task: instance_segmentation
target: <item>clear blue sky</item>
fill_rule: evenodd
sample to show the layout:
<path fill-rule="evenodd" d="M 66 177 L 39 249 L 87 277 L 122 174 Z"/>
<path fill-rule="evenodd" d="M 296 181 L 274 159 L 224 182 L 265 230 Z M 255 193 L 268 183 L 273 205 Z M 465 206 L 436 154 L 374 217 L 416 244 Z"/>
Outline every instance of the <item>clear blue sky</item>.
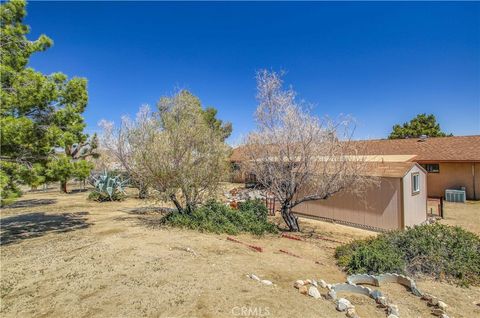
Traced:
<path fill-rule="evenodd" d="M 141 104 L 155 105 L 160 96 L 171 93 L 177 88 L 187 88 L 200 98 L 204 105 L 217 107 L 220 119 L 233 122 L 234 132 L 229 141 L 235 143 L 253 127 L 253 113 L 256 108 L 254 71 L 263 68 L 288 71 L 285 81 L 294 86 L 300 97 L 312 103 L 318 115 L 350 114 L 358 120 L 356 138 L 382 138 L 387 136 L 393 124 L 406 121 L 420 112 L 434 113 L 445 131 L 458 135 L 480 134 L 480 3 L 359 3 L 217 3 L 100 2 L 29 2 L 26 22 L 32 27 L 32 38 L 44 32 L 56 42 L 47 52 L 35 54 L 30 65 L 45 73 L 61 71 L 70 76 L 88 77 L 90 101 L 85 114 L 89 132 L 97 130 L 97 122 L 103 118 L 118 121 L 123 114 L 134 114 Z"/>

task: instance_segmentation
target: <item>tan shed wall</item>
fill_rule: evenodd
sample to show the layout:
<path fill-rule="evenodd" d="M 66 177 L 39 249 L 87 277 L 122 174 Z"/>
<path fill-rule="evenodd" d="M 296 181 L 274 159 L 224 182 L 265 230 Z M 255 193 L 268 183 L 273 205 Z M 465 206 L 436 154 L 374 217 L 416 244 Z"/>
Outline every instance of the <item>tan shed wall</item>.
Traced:
<path fill-rule="evenodd" d="M 370 187 L 361 199 L 355 196 L 346 192 L 337 194 L 327 200 L 322 200 L 305 202 L 293 208 L 293 212 L 307 216 L 325 218 L 367 226 L 383 229 L 397 229 L 401 228 L 401 207 L 402 203 L 401 194 L 401 178 L 380 178 L 380 185 Z"/>
<path fill-rule="evenodd" d="M 428 196 L 435 197 L 445 196 L 445 189 L 451 189 L 458 188 L 462 186 L 466 187 L 467 200 L 480 200 L 480 163 L 439 163 L 440 173 L 428 173 L 427 180 Z M 474 194 L 473 165 L 475 169 L 475 192 Z"/>
<path fill-rule="evenodd" d="M 428 193 L 426 173 L 419 166 L 414 166 L 403 178 L 403 196 L 404 226 L 412 226 L 420 224 L 426 221 L 427 213 L 427 191 Z M 420 192 L 416 194 L 412 194 L 412 174 L 419 173 L 420 181 Z"/>

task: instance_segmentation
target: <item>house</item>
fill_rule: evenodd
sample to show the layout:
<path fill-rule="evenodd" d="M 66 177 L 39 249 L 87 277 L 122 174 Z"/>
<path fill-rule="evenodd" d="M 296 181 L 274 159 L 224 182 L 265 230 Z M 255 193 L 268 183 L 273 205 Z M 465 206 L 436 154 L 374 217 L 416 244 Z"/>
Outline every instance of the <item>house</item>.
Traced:
<path fill-rule="evenodd" d="M 377 140 L 357 141 L 359 147 L 363 155 L 397 155 L 412 156 L 405 161 L 410 162 L 415 162 L 423 166 L 427 172 L 427 181 L 428 197 L 444 197 L 446 189 L 459 189 L 464 187 L 466 191 L 466 196 L 468 200 L 480 200 L 480 135 L 474 136 L 441 137 L 429 138 L 419 138 L 388 140 Z"/>
<path fill-rule="evenodd" d="M 480 135 L 470 136 L 442 137 L 426 138 L 366 140 L 356 141 L 360 153 L 373 161 L 415 162 L 421 165 L 427 172 L 427 197 L 444 197 L 446 189 L 459 189 L 465 187 L 467 200 L 480 200 Z M 240 165 L 245 157 L 244 148 L 238 147 L 233 150 L 230 160 L 234 168 L 233 181 L 238 182 L 243 182 L 250 176 L 240 169 Z"/>
<path fill-rule="evenodd" d="M 351 225 L 383 230 L 400 229 L 422 223 L 427 219 L 427 197 L 443 197 L 446 189 L 454 189 L 465 188 L 467 199 L 476 200 L 480 199 L 480 135 L 478 136 L 442 137 L 434 138 L 417 138 L 397 140 L 371 140 L 355 141 L 356 148 L 369 164 L 368 175 L 379 177 L 379 186 L 371 186 L 360 199 L 349 192 L 339 193 L 326 200 L 321 200 L 305 202 L 292 209 L 299 216 L 319 219 L 330 220 Z M 246 159 L 245 148 L 239 147 L 234 149 L 230 159 L 233 169 L 233 182 L 247 182 L 255 176 L 241 169 L 241 163 Z"/>

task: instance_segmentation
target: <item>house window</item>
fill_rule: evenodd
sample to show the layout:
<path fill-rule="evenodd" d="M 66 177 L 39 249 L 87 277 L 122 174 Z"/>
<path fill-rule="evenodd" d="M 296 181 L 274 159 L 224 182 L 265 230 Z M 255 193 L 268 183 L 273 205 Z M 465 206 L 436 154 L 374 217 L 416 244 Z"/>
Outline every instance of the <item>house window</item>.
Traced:
<path fill-rule="evenodd" d="M 432 173 L 439 173 L 439 164 L 425 164 L 424 167 L 427 172 Z"/>
<path fill-rule="evenodd" d="M 416 195 L 416 194 L 420 193 L 420 176 L 418 172 L 416 173 L 412 173 L 412 195 Z"/>

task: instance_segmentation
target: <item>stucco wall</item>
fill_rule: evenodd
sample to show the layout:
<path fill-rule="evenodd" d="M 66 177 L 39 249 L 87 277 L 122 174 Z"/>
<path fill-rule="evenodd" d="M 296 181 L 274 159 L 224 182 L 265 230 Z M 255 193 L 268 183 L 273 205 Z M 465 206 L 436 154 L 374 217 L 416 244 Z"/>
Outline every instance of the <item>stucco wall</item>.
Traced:
<path fill-rule="evenodd" d="M 401 178 L 380 178 L 379 186 L 371 186 L 361 198 L 355 196 L 347 192 L 339 193 L 326 200 L 322 200 L 305 202 L 295 207 L 293 211 L 307 216 L 325 218 L 384 229 L 397 229 L 401 227 L 401 207 L 402 203 L 401 194 Z"/>
<path fill-rule="evenodd" d="M 480 163 L 439 163 L 440 173 L 428 173 L 427 180 L 428 196 L 445 196 L 445 189 L 449 189 L 458 188 L 462 186 L 466 187 L 466 191 L 467 199 L 472 200 L 480 200 Z M 474 184 L 472 172 L 472 166 L 475 165 L 476 182 L 475 183 L 475 195 L 473 183 Z"/>
<path fill-rule="evenodd" d="M 403 200 L 404 222 L 404 226 L 411 226 L 420 224 L 426 220 L 426 202 L 428 189 L 427 182 L 426 174 L 419 166 L 414 166 L 403 178 Z M 413 188 L 412 185 L 412 174 L 416 173 L 420 174 L 419 175 L 420 189 L 420 193 L 412 193 Z"/>

